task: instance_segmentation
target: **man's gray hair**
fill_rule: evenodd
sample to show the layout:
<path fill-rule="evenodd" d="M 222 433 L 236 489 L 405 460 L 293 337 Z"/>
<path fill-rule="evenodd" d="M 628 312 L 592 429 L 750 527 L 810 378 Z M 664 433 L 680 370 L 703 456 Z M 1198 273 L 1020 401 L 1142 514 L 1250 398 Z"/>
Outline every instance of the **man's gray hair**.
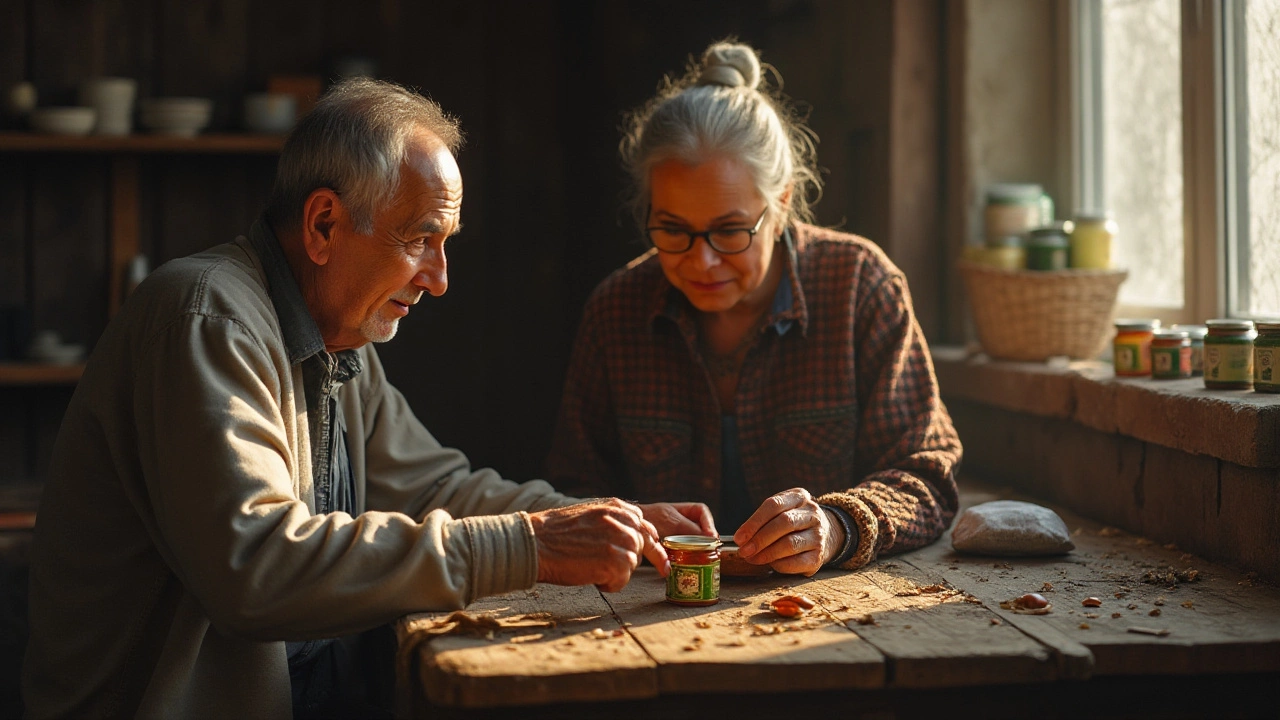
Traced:
<path fill-rule="evenodd" d="M 267 213 L 278 229 L 299 227 L 306 198 L 318 188 L 332 188 L 342 199 L 358 232 L 371 233 L 375 214 L 386 205 L 397 190 L 408 138 L 419 129 L 433 133 L 456 155 L 464 138 L 457 119 L 446 114 L 437 103 L 399 85 L 365 78 L 351 78 L 334 85 L 298 123 L 286 141 L 282 151 Z"/>
<path fill-rule="evenodd" d="M 811 205 L 821 194 L 821 181 L 816 164 L 816 137 L 781 94 L 764 86 L 758 53 L 748 45 L 727 41 L 708 46 L 700 62 L 692 63 L 683 79 L 667 80 L 657 95 L 629 116 L 619 150 L 632 184 L 631 208 L 641 228 L 646 222 L 650 197 L 649 174 L 654 166 L 672 158 L 694 166 L 719 155 L 739 160 L 746 166 L 771 212 L 781 211 L 780 197 L 789 186 L 793 191 L 783 219 L 785 225 L 797 220 L 813 222 Z"/>

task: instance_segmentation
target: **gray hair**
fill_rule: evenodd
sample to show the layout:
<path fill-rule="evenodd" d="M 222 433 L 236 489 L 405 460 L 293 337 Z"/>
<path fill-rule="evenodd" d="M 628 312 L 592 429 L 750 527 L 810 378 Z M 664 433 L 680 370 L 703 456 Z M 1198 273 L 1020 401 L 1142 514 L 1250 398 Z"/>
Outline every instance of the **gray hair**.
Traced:
<path fill-rule="evenodd" d="M 821 181 L 816 164 L 816 136 L 780 92 L 762 84 L 761 64 L 757 51 L 748 45 L 726 41 L 710 45 L 698 63 L 691 62 L 684 77 L 673 81 L 669 76 L 656 96 L 628 117 L 620 147 L 622 162 L 632 181 L 631 208 L 640 226 L 645 224 L 650 200 L 649 173 L 654 166 L 672 158 L 695 165 L 719 155 L 743 161 L 773 214 L 781 210 L 779 196 L 791 185 L 792 195 L 783 221 L 813 221 L 811 206 L 821 195 Z"/>
<path fill-rule="evenodd" d="M 397 190 L 408 138 L 419 129 L 434 133 L 455 155 L 464 138 L 457 119 L 446 114 L 437 103 L 399 85 L 362 77 L 347 79 L 333 86 L 297 124 L 283 146 L 267 214 L 278 227 L 297 227 L 307 198 L 317 188 L 329 188 L 340 194 L 358 232 L 371 233 L 375 213 L 384 207 Z"/>

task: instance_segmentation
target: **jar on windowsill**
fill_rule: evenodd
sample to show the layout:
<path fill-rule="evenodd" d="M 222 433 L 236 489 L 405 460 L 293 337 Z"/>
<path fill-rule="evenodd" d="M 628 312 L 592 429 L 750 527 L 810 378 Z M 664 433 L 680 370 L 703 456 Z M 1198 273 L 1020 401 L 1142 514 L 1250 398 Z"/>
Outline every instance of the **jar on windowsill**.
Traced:
<path fill-rule="evenodd" d="M 1073 224 L 1069 221 L 1065 223 L 1031 229 L 1028 234 L 1025 248 L 1026 258 L 1026 266 L 1027 270 L 1050 271 L 1066 270 L 1069 266 L 1069 243 L 1068 236 Z"/>
<path fill-rule="evenodd" d="M 1204 365 L 1205 387 L 1209 389 L 1232 390 L 1247 390 L 1253 387 L 1253 347 L 1256 334 L 1253 322 L 1249 320 L 1215 319 L 1206 322 L 1208 332 L 1205 338 Z"/>
<path fill-rule="evenodd" d="M 1074 217 L 1073 228 L 1070 234 L 1070 260 L 1072 268 L 1091 269 L 1109 269 L 1112 265 L 1112 247 L 1115 237 L 1118 233 L 1118 225 L 1108 212 L 1078 211 Z"/>
<path fill-rule="evenodd" d="M 1257 336 L 1254 342 L 1254 391 L 1265 393 L 1280 393 L 1280 319 L 1261 321 L 1256 323 Z"/>
<path fill-rule="evenodd" d="M 1156 379 L 1179 379 L 1191 377 L 1191 342 L 1187 331 L 1173 329 L 1159 331 L 1154 334 L 1150 350 L 1152 358 L 1152 377 Z"/>
<path fill-rule="evenodd" d="M 1176 330 L 1187 331 L 1191 345 L 1191 364 L 1192 376 L 1203 376 L 1203 369 L 1204 339 L 1207 333 L 1207 327 L 1203 325 L 1190 325 L 1174 324 L 1171 329 Z"/>
<path fill-rule="evenodd" d="M 1160 319 L 1119 319 L 1115 321 L 1116 333 L 1113 343 L 1113 358 L 1115 375 L 1126 377 L 1143 377 L 1151 375 L 1151 347 L 1155 331 L 1160 328 Z"/>

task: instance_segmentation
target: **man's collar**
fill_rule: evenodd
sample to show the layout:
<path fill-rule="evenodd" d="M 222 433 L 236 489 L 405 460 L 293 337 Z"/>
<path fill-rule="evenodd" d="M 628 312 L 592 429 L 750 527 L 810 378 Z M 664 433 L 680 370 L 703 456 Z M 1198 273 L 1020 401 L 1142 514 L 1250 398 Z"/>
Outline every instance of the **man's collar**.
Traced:
<path fill-rule="evenodd" d="M 786 228 L 782 236 L 782 243 L 775 245 L 775 252 L 785 248 L 786 273 L 784 282 L 780 282 L 764 324 L 773 327 L 779 336 L 786 334 L 796 321 L 800 323 L 802 335 L 807 333 L 807 309 L 801 284 L 798 275 L 796 245 L 791 228 Z M 668 282 L 662 282 L 654 296 L 652 309 L 649 314 L 650 328 L 657 317 L 665 317 L 679 325 L 692 322 L 693 307 L 682 293 Z"/>
<path fill-rule="evenodd" d="M 251 228 L 248 238 L 261 259 L 268 283 L 268 292 L 279 320 L 290 362 L 296 365 L 310 357 L 325 350 L 323 338 L 315 321 L 310 314 L 287 260 L 276 236 L 264 217 L 260 217 Z"/>

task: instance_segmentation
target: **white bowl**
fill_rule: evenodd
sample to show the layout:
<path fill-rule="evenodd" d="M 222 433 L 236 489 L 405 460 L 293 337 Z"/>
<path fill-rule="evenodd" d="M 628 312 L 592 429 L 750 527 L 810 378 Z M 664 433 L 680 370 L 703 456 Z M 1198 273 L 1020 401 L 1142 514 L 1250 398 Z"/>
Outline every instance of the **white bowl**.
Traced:
<path fill-rule="evenodd" d="M 61 135 L 86 135 L 93 129 L 96 118 L 96 112 L 93 108 L 85 107 L 48 107 L 35 109 L 29 117 L 30 125 L 36 132 Z"/>
<path fill-rule="evenodd" d="M 140 121 L 143 126 L 157 133 L 190 137 L 194 136 L 208 125 L 212 115 L 213 101 L 206 98 L 174 98 L 156 98 L 145 100 L 141 103 Z"/>

